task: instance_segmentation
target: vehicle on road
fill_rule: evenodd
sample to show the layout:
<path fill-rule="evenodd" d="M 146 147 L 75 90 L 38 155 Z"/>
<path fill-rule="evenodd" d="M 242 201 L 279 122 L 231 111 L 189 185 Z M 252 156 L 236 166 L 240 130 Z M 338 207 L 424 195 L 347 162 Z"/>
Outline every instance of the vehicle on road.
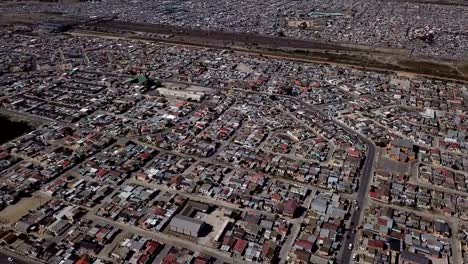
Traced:
<path fill-rule="evenodd" d="M 348 248 L 349 249 L 351 250 L 353 248 L 353 244 L 351 243 L 349 243 Z"/>
<path fill-rule="evenodd" d="M 7 261 L 8 260 L 10 262 L 14 262 L 15 259 L 11 257 L 8 257 Z"/>

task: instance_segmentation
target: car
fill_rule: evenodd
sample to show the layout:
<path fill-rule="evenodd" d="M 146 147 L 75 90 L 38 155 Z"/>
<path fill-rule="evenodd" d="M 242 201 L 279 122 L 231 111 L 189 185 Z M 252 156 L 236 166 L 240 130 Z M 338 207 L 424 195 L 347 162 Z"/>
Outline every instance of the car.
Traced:
<path fill-rule="evenodd" d="M 8 257 L 7 261 L 8 260 L 10 262 L 14 262 L 15 259 L 11 257 Z"/>
<path fill-rule="evenodd" d="M 352 261 L 358 261 L 359 259 L 357 254 L 355 252 L 352 256 Z"/>
<path fill-rule="evenodd" d="M 348 248 L 349 249 L 351 250 L 353 248 L 353 244 L 351 243 L 349 243 Z"/>

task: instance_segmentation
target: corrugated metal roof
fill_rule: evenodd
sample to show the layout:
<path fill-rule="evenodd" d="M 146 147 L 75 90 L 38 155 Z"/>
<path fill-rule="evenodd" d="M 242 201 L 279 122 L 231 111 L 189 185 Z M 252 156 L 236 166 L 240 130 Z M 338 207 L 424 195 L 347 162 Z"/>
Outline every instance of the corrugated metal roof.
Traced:
<path fill-rule="evenodd" d="M 204 221 L 203 221 L 189 217 L 183 215 L 177 214 L 179 215 L 174 216 L 170 224 L 172 226 L 186 230 L 194 233 L 198 233 L 198 232 L 204 223 Z"/>

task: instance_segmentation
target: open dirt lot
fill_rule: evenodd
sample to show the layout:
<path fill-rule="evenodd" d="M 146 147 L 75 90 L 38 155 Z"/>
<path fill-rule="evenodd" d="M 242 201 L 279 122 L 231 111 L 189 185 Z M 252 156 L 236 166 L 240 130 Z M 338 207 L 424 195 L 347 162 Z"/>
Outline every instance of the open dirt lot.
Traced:
<path fill-rule="evenodd" d="M 27 214 L 29 210 L 36 208 L 50 200 L 50 198 L 42 194 L 37 193 L 30 197 L 21 199 L 18 203 L 9 206 L 0 212 L 0 222 L 3 224 L 11 224 L 16 222 L 23 216 Z"/>

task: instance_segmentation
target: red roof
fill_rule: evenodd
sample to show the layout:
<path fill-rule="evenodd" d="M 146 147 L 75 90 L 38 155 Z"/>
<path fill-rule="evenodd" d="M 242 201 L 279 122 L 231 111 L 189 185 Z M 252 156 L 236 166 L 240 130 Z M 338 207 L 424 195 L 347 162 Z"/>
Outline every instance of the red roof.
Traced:
<path fill-rule="evenodd" d="M 440 150 L 438 149 L 431 149 L 431 154 L 435 154 L 440 153 Z"/>
<path fill-rule="evenodd" d="M 178 186 L 183 180 L 183 177 L 180 175 L 176 175 L 178 176 L 173 177 L 170 182 L 170 185 Z"/>
<path fill-rule="evenodd" d="M 186 104 L 188 103 L 184 101 L 182 102 L 180 102 L 175 105 L 177 108 L 181 108 L 182 107 Z"/>
<path fill-rule="evenodd" d="M 289 229 L 289 227 L 284 225 L 281 225 L 278 229 L 278 231 L 284 235 L 286 235 Z"/>
<path fill-rule="evenodd" d="M 378 199 L 380 198 L 380 195 L 376 192 L 372 191 L 374 192 L 370 192 L 369 195 L 371 198 Z"/>
<path fill-rule="evenodd" d="M 261 180 L 265 179 L 264 178 L 264 174 L 262 173 L 259 173 L 255 174 L 253 177 L 252 175 L 251 181 L 257 183 Z"/>
<path fill-rule="evenodd" d="M 311 241 L 305 240 L 299 240 L 294 244 L 310 252 L 311 251 L 313 247 L 313 243 Z"/>
<path fill-rule="evenodd" d="M 208 263 L 208 260 L 199 256 L 195 261 L 194 264 L 204 264 Z"/>
<path fill-rule="evenodd" d="M 150 158 L 151 156 L 151 154 L 146 152 L 140 154 L 140 158 L 143 160 L 146 160 Z"/>
<path fill-rule="evenodd" d="M 262 257 L 267 258 L 269 258 L 273 257 L 274 253 L 274 242 L 269 241 L 265 241 L 262 247 Z"/>
<path fill-rule="evenodd" d="M 388 221 L 386 219 L 378 218 L 378 225 L 383 226 L 387 226 Z"/>
<path fill-rule="evenodd" d="M 97 173 L 98 176 L 101 177 L 102 177 L 108 173 L 108 170 L 103 168 L 101 168 Z"/>
<path fill-rule="evenodd" d="M 298 209 L 300 205 L 298 203 L 295 199 L 289 199 L 284 205 L 284 213 L 290 214 L 293 215 L 297 209 Z"/>
<path fill-rule="evenodd" d="M 164 257 L 163 262 L 165 264 L 176 264 L 177 262 L 177 258 L 175 254 L 169 254 Z"/>
<path fill-rule="evenodd" d="M 248 241 L 240 239 L 238 239 L 234 247 L 234 251 L 239 254 L 243 254 L 243 253 L 247 246 L 248 245 Z"/>
<path fill-rule="evenodd" d="M 68 167 L 71 163 L 71 162 L 67 160 L 63 160 L 61 163 L 62 166 L 64 167 Z"/>
<path fill-rule="evenodd" d="M 148 256 L 146 255 L 142 255 L 138 260 L 138 264 L 145 264 L 148 259 Z"/>
<path fill-rule="evenodd" d="M 62 179 L 59 179 L 52 184 L 54 186 L 64 185 L 62 184 L 66 183 L 66 181 Z"/>
<path fill-rule="evenodd" d="M 166 213 L 166 210 L 162 208 L 159 207 L 155 209 L 154 212 L 155 215 L 162 216 Z"/>
<path fill-rule="evenodd" d="M 83 256 L 76 262 L 74 263 L 77 264 L 90 264 L 89 260 L 88 262 L 88 258 L 87 256 Z"/>
<path fill-rule="evenodd" d="M 7 152 L 3 152 L 1 153 L 0 154 L 0 159 L 5 159 L 9 157 L 10 156 Z"/>
<path fill-rule="evenodd" d="M 360 106 L 356 104 L 353 104 L 351 105 L 353 109 L 361 109 L 361 106 Z"/>
<path fill-rule="evenodd" d="M 274 201 L 281 201 L 282 198 L 281 195 L 280 195 L 276 193 L 271 195 L 271 199 Z"/>
<path fill-rule="evenodd" d="M 109 230 L 105 228 L 103 228 L 96 234 L 96 238 L 98 241 L 102 241 L 109 232 Z"/>
<path fill-rule="evenodd" d="M 155 241 L 151 241 L 147 243 L 146 248 L 146 253 L 150 255 L 153 255 L 161 246 L 161 244 Z"/>
<path fill-rule="evenodd" d="M 351 149 L 349 149 L 348 154 L 349 155 L 353 157 L 360 157 L 360 152 L 353 148 Z"/>
<path fill-rule="evenodd" d="M 229 246 L 227 247 L 232 248 L 235 243 L 236 243 L 236 239 L 230 236 L 226 236 L 223 240 L 222 245 L 225 246 Z"/>
<path fill-rule="evenodd" d="M 320 137 L 320 138 L 315 139 L 315 143 L 319 143 L 326 142 L 326 140 L 325 139 Z"/>
<path fill-rule="evenodd" d="M 369 240 L 368 245 L 368 247 L 377 248 L 383 249 L 385 245 L 385 243 L 383 241 L 379 240 Z"/>
<path fill-rule="evenodd" d="M 334 224 L 330 223 L 324 223 L 322 226 L 323 229 L 326 229 L 336 231 L 338 228 L 338 226 Z"/>

